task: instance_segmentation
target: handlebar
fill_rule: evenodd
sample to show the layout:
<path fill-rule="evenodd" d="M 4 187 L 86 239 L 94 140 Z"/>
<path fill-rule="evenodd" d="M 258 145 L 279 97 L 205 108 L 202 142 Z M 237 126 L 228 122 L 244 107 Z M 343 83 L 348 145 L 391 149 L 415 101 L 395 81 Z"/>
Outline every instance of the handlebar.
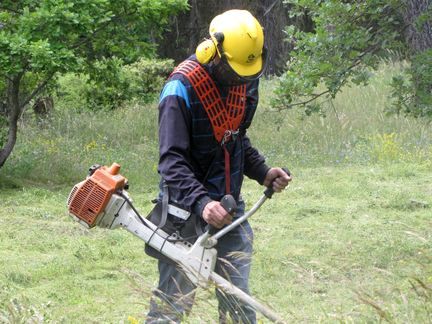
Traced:
<path fill-rule="evenodd" d="M 271 199 L 273 194 L 274 194 L 273 185 L 273 181 L 272 183 L 269 187 L 267 187 L 263 193 L 268 199 Z M 282 168 L 283 171 L 289 176 L 291 176 L 291 174 L 288 168 Z M 272 180 L 274 181 L 276 180 Z"/>

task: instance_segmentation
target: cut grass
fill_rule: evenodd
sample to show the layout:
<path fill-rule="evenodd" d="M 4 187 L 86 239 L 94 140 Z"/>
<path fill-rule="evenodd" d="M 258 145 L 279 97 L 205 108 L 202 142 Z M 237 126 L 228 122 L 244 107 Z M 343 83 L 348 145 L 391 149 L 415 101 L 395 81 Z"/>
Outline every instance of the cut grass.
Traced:
<path fill-rule="evenodd" d="M 276 201 L 262 209 L 261 214 L 268 208 L 269 220 L 258 217 L 253 221 L 257 230 L 256 248 L 260 267 L 258 283 L 274 282 L 275 291 L 270 295 L 276 303 L 288 305 L 292 313 L 286 315 L 290 321 L 313 322 L 322 320 L 365 321 L 378 320 L 381 316 L 366 300 L 377 303 L 388 313 L 388 317 L 397 322 L 426 322 L 430 315 L 431 300 L 424 302 L 411 288 L 410 279 L 418 278 L 431 284 L 431 237 L 429 229 L 431 224 L 431 171 L 419 170 L 412 166 L 400 165 L 399 170 L 409 167 L 417 176 L 393 178 L 393 170 L 384 167 L 352 168 L 325 168 L 300 170 L 298 177 L 289 192 L 289 202 Z M 418 207 L 411 204 L 412 198 L 426 201 L 425 207 Z M 261 293 L 266 290 L 266 286 L 254 287 Z M 274 221 L 275 226 L 268 230 L 269 221 Z M 283 289 L 287 295 L 278 294 L 278 289 Z M 411 310 L 408 314 L 402 305 Z M 260 233 L 259 228 L 267 229 Z M 407 300 L 404 306 L 402 298 Z"/>
<path fill-rule="evenodd" d="M 428 322 L 431 314 L 431 300 L 421 296 L 421 292 L 432 285 L 431 235 L 432 172 L 415 165 L 397 164 L 390 167 L 377 165 L 360 168 L 349 166 L 294 169 L 295 179 L 291 187 L 265 204 L 251 220 L 255 233 L 255 248 L 251 281 L 252 293 L 281 313 L 288 322 L 365 322 L 383 320 L 400 323 L 411 322 Z M 3 190 L 0 215 L 1 305 L 3 316 L 10 316 L 7 306 L 15 299 L 26 307 L 33 307 L 48 320 L 71 322 L 104 322 L 115 323 L 127 321 L 128 316 L 143 321 L 148 305 L 148 298 L 157 281 L 156 262 L 143 254 L 143 242 L 124 231 L 86 230 L 67 217 L 65 210 L 66 191 L 55 192 L 45 189 Z M 210 292 L 200 291 L 189 323 L 216 322 L 216 303 Z M 155 193 L 144 194 L 132 191 L 132 195 L 143 214 L 149 210 L 149 201 Z M 245 198 L 251 205 L 259 196 L 262 190 L 249 180 L 245 185 Z M 413 204 L 412 201 L 422 201 L 423 205 Z"/>

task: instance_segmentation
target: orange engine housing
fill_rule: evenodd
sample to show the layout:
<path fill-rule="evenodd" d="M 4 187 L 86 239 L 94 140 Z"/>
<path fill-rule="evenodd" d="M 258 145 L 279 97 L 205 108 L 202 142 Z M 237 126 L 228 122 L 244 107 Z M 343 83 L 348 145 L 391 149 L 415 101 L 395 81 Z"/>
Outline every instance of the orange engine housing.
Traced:
<path fill-rule="evenodd" d="M 124 188 L 126 183 L 126 178 L 119 174 L 120 169 L 120 165 L 114 162 L 109 168 L 105 166 L 98 169 L 89 177 L 85 180 L 75 185 L 70 194 L 68 200 L 68 208 L 71 215 L 75 216 L 78 220 L 83 222 L 90 228 L 94 227 L 96 224 L 98 216 L 103 212 L 106 206 L 115 192 Z"/>

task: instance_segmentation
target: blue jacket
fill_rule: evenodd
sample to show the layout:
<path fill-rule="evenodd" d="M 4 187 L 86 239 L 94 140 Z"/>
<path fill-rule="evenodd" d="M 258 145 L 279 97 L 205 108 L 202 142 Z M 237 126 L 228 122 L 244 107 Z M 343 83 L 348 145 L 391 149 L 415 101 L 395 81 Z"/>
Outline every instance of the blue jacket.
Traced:
<path fill-rule="evenodd" d="M 225 179 L 224 156 L 223 150 L 214 137 L 211 123 L 204 108 L 199 100 L 187 78 L 180 74 L 174 74 L 167 81 L 160 95 L 159 108 L 159 149 L 160 153 L 158 171 L 162 178 L 168 186 L 170 199 L 172 203 L 182 208 L 193 212 L 201 216 L 204 207 L 210 200 L 220 200 L 225 194 Z M 244 117 L 238 137 L 227 145 L 231 159 L 231 193 L 235 199 L 239 199 L 244 175 L 256 180 L 262 185 L 268 169 L 264 158 L 251 144 L 246 132 L 251 123 L 258 104 L 258 80 L 247 85 L 246 96 L 246 108 Z M 228 93 L 229 88 L 220 86 L 215 82 L 218 87 L 224 102 Z M 204 65 L 207 71 L 211 74 L 210 66 Z M 188 59 L 197 59 L 193 56 Z"/>

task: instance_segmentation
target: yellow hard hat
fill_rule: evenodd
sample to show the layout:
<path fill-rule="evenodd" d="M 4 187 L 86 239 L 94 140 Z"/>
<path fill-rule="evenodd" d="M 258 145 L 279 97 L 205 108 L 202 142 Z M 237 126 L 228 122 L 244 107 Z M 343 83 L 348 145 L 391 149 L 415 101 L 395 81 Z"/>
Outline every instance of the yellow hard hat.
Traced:
<path fill-rule="evenodd" d="M 259 77 L 263 71 L 264 67 L 266 52 L 265 54 L 263 28 L 254 16 L 249 12 L 245 10 L 229 10 L 215 17 L 210 24 L 209 31 L 211 38 L 199 44 L 196 50 L 196 56 L 199 62 L 206 65 L 217 54 L 227 63 L 234 73 L 241 77 Z"/>
<path fill-rule="evenodd" d="M 255 17 L 249 12 L 245 10 L 229 10 L 215 17 L 210 23 L 209 32 L 213 41 L 217 44 L 222 44 L 217 49 L 219 56 L 224 55 L 232 69 L 240 76 L 250 76 L 255 75 L 261 72 L 263 68 L 263 58 L 262 58 L 264 43 L 264 37 L 263 28 Z"/>

